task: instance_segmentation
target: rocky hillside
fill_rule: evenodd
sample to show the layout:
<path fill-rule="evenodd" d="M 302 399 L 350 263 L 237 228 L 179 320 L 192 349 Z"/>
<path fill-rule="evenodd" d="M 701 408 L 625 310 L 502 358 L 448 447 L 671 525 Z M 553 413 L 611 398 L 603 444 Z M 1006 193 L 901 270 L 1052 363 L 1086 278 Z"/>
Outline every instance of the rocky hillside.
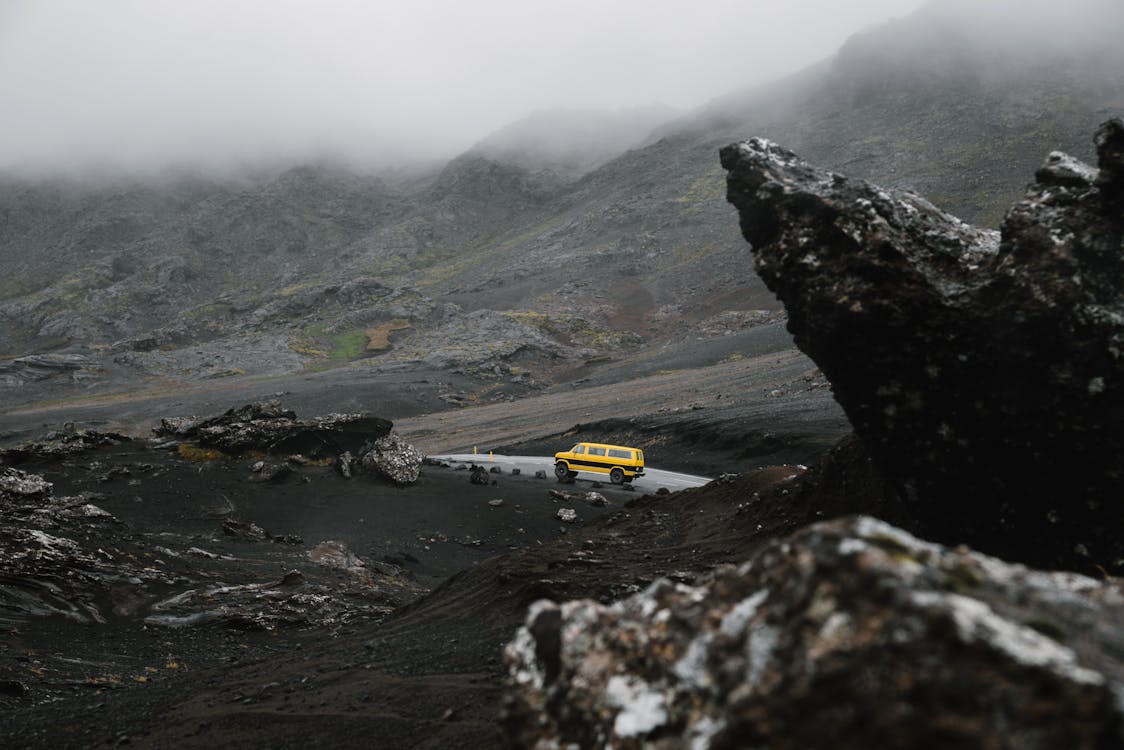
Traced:
<path fill-rule="evenodd" d="M 734 139 L 763 134 L 820 164 L 893 187 L 911 187 L 968 221 L 994 226 L 1046 154 L 1057 147 L 1090 158 L 1087 133 L 1112 113 L 1124 110 L 1124 83 L 1115 75 L 1120 10 L 1101 0 L 1082 0 L 1064 32 L 1027 28 L 999 39 L 992 30 L 1011 26 L 1000 11 L 963 15 L 962 3 L 933 3 L 912 16 L 857 36 L 824 63 L 770 87 L 730 96 L 658 130 L 656 140 L 610 159 L 582 140 L 548 149 L 549 131 L 525 123 L 428 174 L 379 178 L 323 167 L 302 167 L 267 178 L 92 182 L 0 181 L 0 355 L 0 384 L 8 401 L 28 400 L 31 381 L 105 388 L 153 377 L 188 379 L 263 375 L 340 366 L 357 360 L 374 367 L 422 362 L 471 373 L 531 374 L 536 383 L 563 380 L 593 363 L 704 331 L 723 333 L 768 321 L 779 306 L 754 276 L 728 273 L 748 262 L 724 194 L 716 149 Z"/>

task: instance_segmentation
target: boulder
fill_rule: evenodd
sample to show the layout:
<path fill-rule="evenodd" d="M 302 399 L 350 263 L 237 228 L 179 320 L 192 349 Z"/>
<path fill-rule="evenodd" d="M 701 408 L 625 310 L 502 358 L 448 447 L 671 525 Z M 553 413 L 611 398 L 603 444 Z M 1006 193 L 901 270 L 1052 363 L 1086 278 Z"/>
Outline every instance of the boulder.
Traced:
<path fill-rule="evenodd" d="M 366 470 L 385 477 L 400 485 L 410 484 L 418 480 L 423 458 L 420 452 L 396 433 L 390 432 L 367 446 L 361 454 L 360 465 Z"/>
<path fill-rule="evenodd" d="M 577 512 L 572 508 L 559 508 L 556 513 L 556 518 L 566 523 L 575 523 L 577 520 Z"/>
<path fill-rule="evenodd" d="M 640 593 L 608 606 L 589 600 L 535 603 L 504 655 L 508 671 L 505 717 L 512 746 L 541 748 L 598 747 L 723 748 L 1120 747 L 1124 739 L 1124 632 L 1117 626 L 1124 614 L 1124 599 L 1117 584 L 1068 573 L 1043 573 L 960 548 L 931 545 L 869 516 L 818 523 L 766 547 L 746 565 L 721 567 L 696 586 L 659 580 Z"/>
<path fill-rule="evenodd" d="M 487 470 L 483 466 L 473 465 L 470 470 L 469 479 L 470 483 L 481 485 L 489 485 L 490 481 Z"/>
<path fill-rule="evenodd" d="M 1124 570 L 1124 502 L 1124 294 L 1124 148 L 1124 123 L 1114 119 L 1097 131 L 1099 171 L 1062 154 L 1051 155 L 1022 199 L 1009 212 L 999 232 L 968 226 L 913 193 L 887 190 L 812 167 L 791 152 L 761 138 L 726 146 L 720 156 L 728 174 L 728 200 L 738 208 L 743 234 L 753 247 L 755 270 L 784 303 L 796 344 L 820 366 L 856 431 L 903 504 L 912 508 L 925 535 L 947 542 L 967 542 L 989 552 L 1048 567 Z"/>

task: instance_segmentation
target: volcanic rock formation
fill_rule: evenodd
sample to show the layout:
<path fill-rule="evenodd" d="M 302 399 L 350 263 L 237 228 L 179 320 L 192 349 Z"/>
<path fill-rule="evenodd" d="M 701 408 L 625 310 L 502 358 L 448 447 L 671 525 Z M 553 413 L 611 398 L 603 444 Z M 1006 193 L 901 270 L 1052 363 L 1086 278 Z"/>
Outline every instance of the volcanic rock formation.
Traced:
<path fill-rule="evenodd" d="M 1038 565 L 1124 570 L 1124 506 L 1119 502 L 1124 485 L 1124 157 L 1124 122 L 1112 119 L 1096 132 L 1099 171 L 1063 154 L 1052 153 L 1021 201 L 1010 210 L 999 233 L 970 227 L 912 193 L 891 191 L 811 167 L 791 152 L 760 138 L 727 146 L 720 155 L 728 174 L 728 198 L 739 210 L 743 234 L 753 247 L 756 271 L 785 304 L 797 345 L 821 367 L 854 427 L 903 502 L 914 505 L 924 533 L 945 542 L 968 542 L 986 551 Z"/>
<path fill-rule="evenodd" d="M 507 719 L 511 739 L 519 747 L 865 748 L 964 747 L 1115 747 L 1124 741 L 1120 696 L 1124 686 L 1121 622 L 1124 606 L 1118 587 L 1075 574 L 1036 572 L 967 550 L 930 545 L 871 517 L 858 517 L 817 524 L 767 547 L 747 565 L 717 569 L 701 586 L 687 586 L 660 579 L 643 592 L 608 607 L 589 600 L 536 603 L 505 654 L 509 672 Z"/>
<path fill-rule="evenodd" d="M 164 418 L 154 431 L 157 436 L 180 440 L 195 440 L 200 446 L 235 455 L 252 450 L 276 454 L 300 454 L 312 457 L 335 457 L 349 451 L 357 452 L 369 441 L 377 440 L 390 433 L 392 423 L 388 420 L 361 414 L 333 414 L 308 420 L 298 420 L 294 412 L 282 408 L 277 401 L 255 403 L 229 410 L 221 416 L 201 420 L 194 418 Z"/>

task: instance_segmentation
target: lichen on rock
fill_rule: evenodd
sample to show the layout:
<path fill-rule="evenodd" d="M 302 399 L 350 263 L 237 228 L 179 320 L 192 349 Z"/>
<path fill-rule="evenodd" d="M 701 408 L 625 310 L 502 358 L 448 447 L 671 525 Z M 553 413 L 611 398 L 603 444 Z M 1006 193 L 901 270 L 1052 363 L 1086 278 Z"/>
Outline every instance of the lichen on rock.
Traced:
<path fill-rule="evenodd" d="M 658 580 L 643 592 L 608 606 L 587 600 L 536 603 L 504 654 L 509 673 L 506 715 L 511 740 L 521 747 L 659 747 L 663 748 L 1012 746 L 1032 748 L 1116 746 L 1124 740 L 1124 708 L 1116 696 L 1124 694 L 1124 636 L 1116 625 L 1124 614 L 1124 597 L 1117 586 L 1074 574 L 1037 572 L 962 548 L 951 549 L 925 542 L 871 517 L 855 517 L 817 524 L 768 546 L 745 565 L 721 567 L 696 586 Z"/>
<path fill-rule="evenodd" d="M 365 447 L 359 460 L 362 467 L 366 470 L 385 477 L 400 485 L 410 484 L 418 480 L 424 456 L 413 446 L 404 440 L 396 433 L 392 431 L 374 441 Z"/>

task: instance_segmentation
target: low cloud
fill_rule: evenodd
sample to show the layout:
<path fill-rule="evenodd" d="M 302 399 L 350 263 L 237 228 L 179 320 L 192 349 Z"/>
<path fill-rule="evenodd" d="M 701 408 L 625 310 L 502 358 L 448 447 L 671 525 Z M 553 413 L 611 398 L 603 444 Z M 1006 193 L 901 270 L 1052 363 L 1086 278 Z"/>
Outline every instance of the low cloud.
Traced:
<path fill-rule="evenodd" d="M 10 0 L 0 7 L 0 169 L 63 169 L 101 165 L 129 169 L 150 169 L 181 162 L 213 166 L 332 157 L 370 164 L 448 157 L 531 111 L 560 107 L 617 109 L 655 104 L 689 108 L 727 91 L 793 71 L 833 52 L 851 32 L 915 9 L 921 0 L 861 0 L 844 4 L 829 0 L 712 0 L 654 3 L 637 0 L 545 2 L 510 0 L 295 1 L 203 0 L 158 3 L 141 0 Z"/>

